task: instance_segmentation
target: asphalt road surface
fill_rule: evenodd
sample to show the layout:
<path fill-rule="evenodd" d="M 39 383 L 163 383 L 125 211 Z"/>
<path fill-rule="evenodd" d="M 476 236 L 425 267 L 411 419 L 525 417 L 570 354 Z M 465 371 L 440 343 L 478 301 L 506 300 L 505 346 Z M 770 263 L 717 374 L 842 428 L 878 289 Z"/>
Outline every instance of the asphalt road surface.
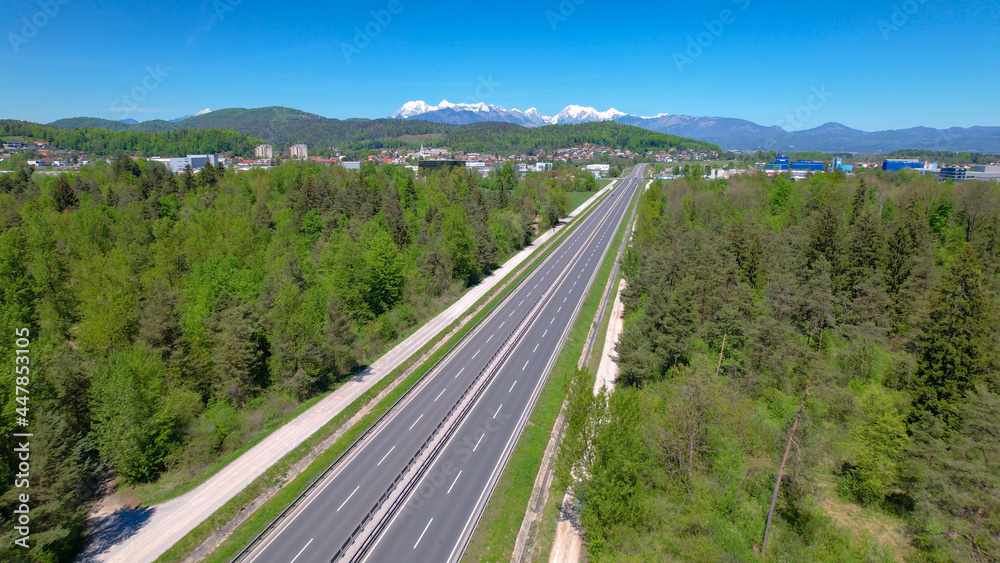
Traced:
<path fill-rule="evenodd" d="M 363 555 L 368 562 L 443 561 L 459 559 L 547 376 L 552 367 L 641 178 L 641 165 L 611 193 L 539 267 L 440 363 L 438 367 L 282 521 L 242 560 L 248 562 L 328 563 L 333 558 L 436 429 L 525 318 L 529 322 L 495 374 L 437 456 L 430 460 L 422 477 L 378 536 L 365 543 L 371 548 Z M 544 294 L 544 306 L 529 317 Z"/>

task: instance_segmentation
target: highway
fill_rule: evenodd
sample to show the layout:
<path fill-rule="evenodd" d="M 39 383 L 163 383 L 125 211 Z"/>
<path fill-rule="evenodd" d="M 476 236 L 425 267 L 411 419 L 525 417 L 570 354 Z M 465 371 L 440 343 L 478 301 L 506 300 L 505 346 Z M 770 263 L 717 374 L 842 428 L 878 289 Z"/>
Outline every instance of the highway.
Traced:
<path fill-rule="evenodd" d="M 641 164 L 491 313 L 410 392 L 294 509 L 241 559 L 245 562 L 326 563 L 342 555 L 368 561 L 454 561 L 460 558 L 569 331 L 641 178 Z"/>

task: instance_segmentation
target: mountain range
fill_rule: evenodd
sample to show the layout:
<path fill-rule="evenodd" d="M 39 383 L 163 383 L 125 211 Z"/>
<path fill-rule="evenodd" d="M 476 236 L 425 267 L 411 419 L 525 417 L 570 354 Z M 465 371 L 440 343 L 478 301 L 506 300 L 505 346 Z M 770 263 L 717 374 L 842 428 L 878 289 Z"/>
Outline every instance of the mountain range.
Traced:
<path fill-rule="evenodd" d="M 390 119 L 333 119 L 291 108 L 281 107 L 250 108 L 232 108 L 218 110 L 178 120 L 153 120 L 132 124 L 120 121 L 86 117 L 62 119 L 42 127 L 79 131 L 77 137 L 86 138 L 90 135 L 85 129 L 103 129 L 119 133 L 164 133 L 165 138 L 189 130 L 214 130 L 233 131 L 275 145 L 280 149 L 302 142 L 321 151 L 333 146 L 345 150 L 367 150 L 413 146 L 420 143 L 449 147 L 455 150 L 493 154 L 529 154 L 587 143 L 641 152 L 674 148 L 697 150 L 719 150 L 718 145 L 661 133 L 608 120 L 527 128 L 517 124 L 486 121 L 457 125 L 418 120 Z M 11 121 L 11 126 L 27 136 L 44 137 L 50 133 L 40 129 L 34 134 L 30 134 L 32 123 Z M 0 119 L 0 135 L 4 132 L 4 121 Z"/>
<path fill-rule="evenodd" d="M 50 124 L 65 129 L 100 128 L 117 131 L 163 132 L 190 129 L 226 129 L 236 131 L 284 147 L 298 142 L 325 147 L 343 144 L 372 148 L 433 139 L 456 138 L 463 126 L 505 126 L 504 135 L 511 135 L 523 128 L 531 129 L 592 123 L 611 122 L 712 144 L 727 150 L 774 150 L 784 152 L 819 151 L 829 153 L 887 153 L 906 149 L 961 152 L 1000 153 L 1000 127 L 979 127 L 940 129 L 921 127 L 898 130 L 866 132 L 831 122 L 809 130 L 789 131 L 777 126 L 763 126 L 744 119 L 721 117 L 697 117 L 664 113 L 654 116 L 629 115 L 612 108 L 603 112 L 591 107 L 570 105 L 554 116 L 545 116 L 535 108 L 524 111 L 485 104 L 453 104 L 445 101 L 435 106 L 416 100 L 406 104 L 388 118 L 337 120 L 290 108 L 276 107 L 246 109 L 238 108 L 199 112 L 195 115 L 171 120 L 121 121 L 84 117 L 61 119 Z"/>
<path fill-rule="evenodd" d="M 883 153 L 906 149 L 946 151 L 1000 152 L 1000 127 L 980 127 L 937 129 L 926 127 L 870 132 L 861 131 L 833 122 L 808 130 L 788 131 L 778 126 L 763 126 L 744 119 L 721 117 L 697 117 L 664 113 L 653 116 L 630 115 L 612 108 L 603 112 L 591 107 L 570 105 L 554 116 L 544 116 L 535 107 L 525 111 L 482 103 L 470 104 L 454 104 L 444 101 L 434 107 L 423 101 L 410 101 L 390 116 L 394 119 L 427 121 L 445 124 L 467 124 L 483 122 L 502 122 L 534 127 L 555 124 L 573 124 L 602 121 L 612 121 L 653 131 L 710 142 L 728 150 L 773 150 L 790 152 L 809 151 L 857 153 Z"/>

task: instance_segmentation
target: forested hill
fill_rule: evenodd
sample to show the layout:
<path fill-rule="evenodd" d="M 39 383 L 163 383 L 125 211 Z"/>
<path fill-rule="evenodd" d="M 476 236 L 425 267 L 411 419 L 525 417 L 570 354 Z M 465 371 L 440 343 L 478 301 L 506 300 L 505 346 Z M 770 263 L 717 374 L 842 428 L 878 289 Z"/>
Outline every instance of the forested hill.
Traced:
<path fill-rule="evenodd" d="M 585 481 L 578 485 L 590 558 L 596 561 L 761 561 L 759 555 L 782 455 L 787 456 L 766 551 L 768 561 L 996 561 L 1000 553 L 1000 269 L 1000 186 L 989 182 L 942 183 L 916 175 L 867 171 L 856 177 L 820 173 L 805 182 L 755 175 L 723 181 L 683 180 L 655 185 L 641 197 L 634 240 L 622 265 L 627 279 L 626 324 L 617 348 L 621 371 L 615 393 L 594 401 L 589 382 L 575 385 L 567 426 L 570 449 L 561 456 Z M 802 412 L 793 439 L 789 442 L 797 412 Z"/>
<path fill-rule="evenodd" d="M 191 129 L 220 129 L 236 131 L 284 148 L 296 143 L 305 143 L 313 147 L 337 146 L 342 149 L 374 149 L 405 146 L 423 143 L 429 146 L 448 146 L 452 149 L 495 154 L 523 153 L 543 149 L 550 150 L 587 143 L 621 149 L 629 148 L 636 151 L 674 148 L 718 150 L 717 145 L 650 131 L 636 127 L 609 122 L 527 128 L 518 125 L 490 122 L 468 125 L 448 125 L 415 120 L 377 119 L 359 119 L 337 120 L 285 107 L 267 107 L 253 109 L 231 108 L 191 117 L 175 123 L 157 120 L 130 125 L 122 122 L 89 118 L 72 118 L 53 122 L 51 126 L 63 128 L 90 127 L 96 126 L 123 132 L 155 132 Z"/>
<path fill-rule="evenodd" d="M 21 137 L 46 141 L 58 149 L 82 151 L 91 157 L 112 156 L 120 152 L 150 156 L 174 157 L 189 154 L 220 154 L 238 157 L 252 156 L 254 147 L 262 142 L 258 139 L 238 132 L 216 129 L 190 129 L 155 133 L 136 131 L 111 131 L 99 128 L 62 129 L 53 126 L 13 120 L 0 120 L 0 138 Z"/>

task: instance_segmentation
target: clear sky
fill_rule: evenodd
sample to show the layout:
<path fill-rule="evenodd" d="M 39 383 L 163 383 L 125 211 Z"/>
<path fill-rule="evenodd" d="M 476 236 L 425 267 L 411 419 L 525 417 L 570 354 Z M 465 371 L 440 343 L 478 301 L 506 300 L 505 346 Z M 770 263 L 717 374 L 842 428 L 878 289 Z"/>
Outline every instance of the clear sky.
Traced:
<path fill-rule="evenodd" d="M 858 129 L 1000 125 L 1000 12 L 993 1 L 889 0 L 816 3 L 752 0 L 710 0 L 706 2 L 627 2 L 600 0 L 558 0 L 492 3 L 400 0 L 359 0 L 352 2 L 266 2 L 254 0 L 185 0 L 169 2 L 106 0 L 0 0 L 0 117 L 44 122 L 76 116 L 142 120 L 180 117 L 207 108 L 287 106 L 335 118 L 386 117 L 408 100 L 479 102 L 526 109 L 532 106 L 551 116 L 570 103 L 648 116 L 662 113 L 745 118 L 764 125 L 782 124 L 788 129 L 811 128 L 833 120 Z"/>

